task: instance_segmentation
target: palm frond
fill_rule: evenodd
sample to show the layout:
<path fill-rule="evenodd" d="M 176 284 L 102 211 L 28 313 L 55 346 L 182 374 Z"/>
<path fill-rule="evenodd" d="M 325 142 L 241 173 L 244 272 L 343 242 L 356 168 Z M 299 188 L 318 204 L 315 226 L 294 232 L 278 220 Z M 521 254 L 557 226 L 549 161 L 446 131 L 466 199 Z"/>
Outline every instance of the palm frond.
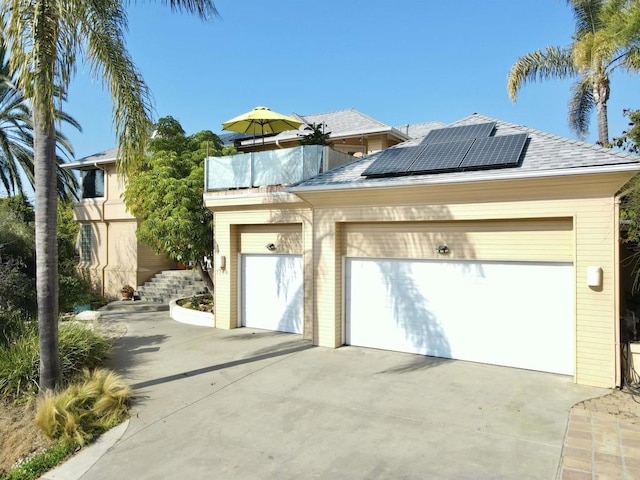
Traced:
<path fill-rule="evenodd" d="M 572 7 L 575 20 L 575 25 L 574 40 L 579 40 L 586 34 L 593 33 L 602 28 L 602 24 L 600 16 L 600 12 L 603 6 L 604 0 L 568 0 L 567 3 Z"/>
<path fill-rule="evenodd" d="M 121 173 L 126 173 L 142 158 L 151 128 L 152 104 L 150 92 L 141 75 L 128 54 L 124 42 L 123 34 L 127 27 L 126 15 L 119 1 L 103 1 L 90 4 L 85 12 L 87 21 L 83 23 L 81 33 L 87 40 L 86 57 L 90 63 L 92 74 L 103 81 L 103 86 L 109 90 L 114 101 L 113 112 L 113 125 L 119 141 L 119 168 Z"/>
<path fill-rule="evenodd" d="M 169 5 L 172 11 L 181 11 L 196 15 L 204 20 L 210 20 L 216 17 L 220 17 L 214 3 L 210 0 L 162 0 L 161 4 Z"/>
<path fill-rule="evenodd" d="M 572 95 L 569 102 L 568 122 L 570 126 L 583 140 L 587 136 L 590 116 L 595 106 L 592 90 L 592 82 L 590 78 L 586 76 L 575 82 L 572 88 Z"/>
<path fill-rule="evenodd" d="M 508 76 L 507 87 L 511 100 L 515 102 L 518 92 L 522 86 L 528 82 L 532 82 L 554 78 L 565 78 L 574 76 L 576 72 L 573 62 L 571 53 L 569 49 L 558 47 L 547 46 L 544 51 L 538 50 L 527 54 L 519 58 L 512 67 Z"/>

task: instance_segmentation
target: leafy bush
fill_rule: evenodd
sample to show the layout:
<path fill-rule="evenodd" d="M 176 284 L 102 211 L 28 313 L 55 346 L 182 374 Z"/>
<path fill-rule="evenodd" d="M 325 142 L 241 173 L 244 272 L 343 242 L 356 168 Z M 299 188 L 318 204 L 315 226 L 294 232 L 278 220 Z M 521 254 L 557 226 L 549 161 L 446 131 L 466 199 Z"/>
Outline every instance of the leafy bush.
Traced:
<path fill-rule="evenodd" d="M 9 339 L 6 345 L 0 346 L 0 396 L 7 398 L 17 398 L 23 394 L 37 391 L 39 376 L 39 355 L 38 334 L 35 322 L 26 325 L 19 334 L 13 334 Z M 85 368 L 92 368 L 98 365 L 107 356 L 111 343 L 106 339 L 88 329 L 84 325 L 75 323 L 60 324 L 59 337 L 59 345 L 63 383 L 70 381 L 74 375 L 80 372 Z"/>
<path fill-rule="evenodd" d="M 130 393 L 130 389 L 115 372 L 104 369 L 97 369 L 91 372 L 85 368 L 81 381 L 68 386 L 64 391 L 55 394 L 49 393 L 39 401 L 35 421 L 36 425 L 50 438 L 84 445 L 97 434 L 107 430 L 121 422 L 127 416 Z"/>

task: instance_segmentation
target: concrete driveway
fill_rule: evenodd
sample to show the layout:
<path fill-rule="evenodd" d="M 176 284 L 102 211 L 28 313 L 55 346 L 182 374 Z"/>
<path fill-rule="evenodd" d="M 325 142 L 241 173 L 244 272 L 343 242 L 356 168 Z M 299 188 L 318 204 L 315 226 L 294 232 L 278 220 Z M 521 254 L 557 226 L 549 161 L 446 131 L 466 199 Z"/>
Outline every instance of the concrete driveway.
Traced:
<path fill-rule="evenodd" d="M 569 377 L 501 367 L 351 347 L 333 350 L 312 346 L 300 336 L 248 329 L 227 331 L 174 323 L 165 312 L 117 313 L 107 314 L 126 323 L 129 333 L 120 340 L 111 366 L 123 373 L 133 386 L 136 399 L 131 420 L 121 439 L 81 477 L 85 479 L 288 479 L 553 479 L 556 475 L 570 407 L 577 401 L 604 394 L 606 390 L 576 386 Z"/>

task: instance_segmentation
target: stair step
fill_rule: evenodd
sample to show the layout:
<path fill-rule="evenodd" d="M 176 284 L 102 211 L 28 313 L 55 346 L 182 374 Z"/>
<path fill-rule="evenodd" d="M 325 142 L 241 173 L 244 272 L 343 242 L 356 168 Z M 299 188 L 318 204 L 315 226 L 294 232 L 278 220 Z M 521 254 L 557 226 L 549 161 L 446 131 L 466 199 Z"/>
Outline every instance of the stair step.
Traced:
<path fill-rule="evenodd" d="M 136 287 L 137 295 L 143 300 L 148 302 L 167 303 L 171 300 L 181 298 L 207 293 L 207 288 L 197 272 L 190 270 L 170 270 L 161 272 L 152 277 L 143 285 Z"/>

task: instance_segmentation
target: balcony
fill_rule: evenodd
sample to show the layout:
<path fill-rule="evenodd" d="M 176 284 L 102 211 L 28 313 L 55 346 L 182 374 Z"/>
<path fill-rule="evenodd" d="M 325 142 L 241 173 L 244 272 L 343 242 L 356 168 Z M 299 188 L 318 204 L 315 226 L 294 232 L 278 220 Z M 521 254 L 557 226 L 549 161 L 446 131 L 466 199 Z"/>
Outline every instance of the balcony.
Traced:
<path fill-rule="evenodd" d="M 343 164 L 353 161 L 353 157 L 345 153 L 337 151 L 325 146 L 314 145 L 238 154 L 230 156 L 214 157 L 205 158 L 205 191 L 209 192 L 286 185 L 301 181 Z"/>

